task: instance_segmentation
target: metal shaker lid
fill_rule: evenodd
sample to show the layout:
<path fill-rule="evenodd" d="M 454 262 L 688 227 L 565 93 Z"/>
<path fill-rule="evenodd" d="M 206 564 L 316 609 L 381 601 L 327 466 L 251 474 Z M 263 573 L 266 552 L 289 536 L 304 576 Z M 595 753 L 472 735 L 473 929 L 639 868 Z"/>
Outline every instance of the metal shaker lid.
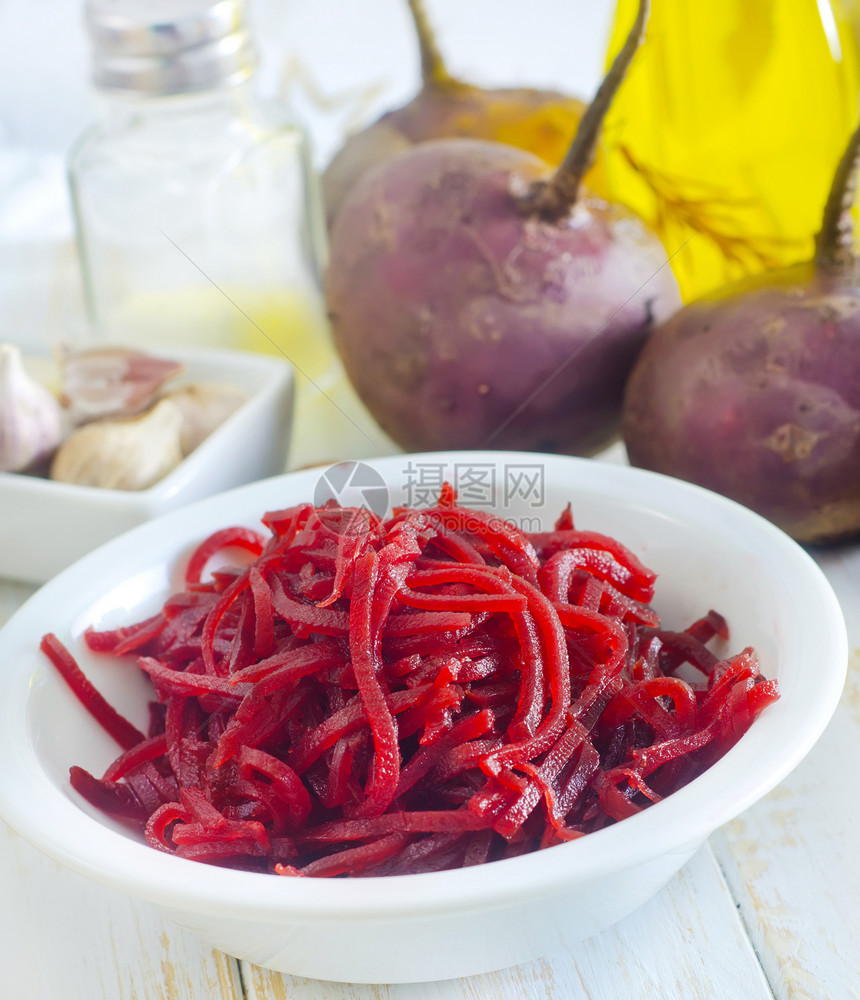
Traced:
<path fill-rule="evenodd" d="M 245 0 L 86 0 L 86 22 L 92 45 L 92 78 L 99 89 L 153 95 L 189 93 L 242 82 L 253 74 L 257 65 L 257 54 L 245 20 Z"/>

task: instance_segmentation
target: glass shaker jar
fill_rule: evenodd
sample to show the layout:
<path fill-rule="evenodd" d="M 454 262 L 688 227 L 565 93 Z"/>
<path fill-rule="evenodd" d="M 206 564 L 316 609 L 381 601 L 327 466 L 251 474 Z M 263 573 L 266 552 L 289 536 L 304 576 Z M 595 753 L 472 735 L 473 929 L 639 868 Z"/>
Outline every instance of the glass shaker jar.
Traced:
<path fill-rule="evenodd" d="M 101 119 L 82 136 L 71 153 L 69 175 L 88 310 L 95 334 L 104 340 L 141 345 L 188 344 L 265 350 L 284 354 L 314 381 L 330 369 L 331 353 L 322 312 L 319 277 L 324 241 L 321 207 L 304 134 L 280 105 L 263 101 L 253 89 L 257 56 L 245 19 L 243 0 L 86 0 L 86 21 L 92 45 L 93 79 L 100 98 Z"/>

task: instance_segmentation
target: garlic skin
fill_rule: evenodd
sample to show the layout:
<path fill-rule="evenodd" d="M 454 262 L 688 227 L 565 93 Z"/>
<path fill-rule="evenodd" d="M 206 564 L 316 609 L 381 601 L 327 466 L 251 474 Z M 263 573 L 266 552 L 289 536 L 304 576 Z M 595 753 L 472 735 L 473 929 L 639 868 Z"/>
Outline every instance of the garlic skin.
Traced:
<path fill-rule="evenodd" d="M 181 435 L 181 447 L 186 456 L 192 451 L 247 400 L 246 394 L 233 386 L 219 383 L 193 382 L 171 391 L 163 397 L 174 403 L 183 414 L 183 425 Z"/>
<path fill-rule="evenodd" d="M 21 353 L 17 347 L 5 343 L 0 345 L 0 472 L 17 472 L 25 470 L 49 457 L 55 450 L 62 437 L 62 413 L 60 405 L 50 391 L 30 377 L 25 370 Z"/>
<path fill-rule="evenodd" d="M 180 441 L 183 418 L 179 408 L 168 400 L 162 400 L 141 416 L 126 420 L 105 420 L 84 425 L 73 432 L 57 451 L 51 469 L 51 478 L 62 482 L 118 490 L 143 490 L 155 484 L 182 461 L 183 457 Z"/>
<path fill-rule="evenodd" d="M 120 347 L 106 347 L 75 351 L 66 348 L 61 352 L 62 402 L 73 422 L 79 424 L 108 417 L 122 418 L 140 414 L 154 405 L 165 382 L 184 370 L 181 363 L 151 356 L 134 350 Z"/>

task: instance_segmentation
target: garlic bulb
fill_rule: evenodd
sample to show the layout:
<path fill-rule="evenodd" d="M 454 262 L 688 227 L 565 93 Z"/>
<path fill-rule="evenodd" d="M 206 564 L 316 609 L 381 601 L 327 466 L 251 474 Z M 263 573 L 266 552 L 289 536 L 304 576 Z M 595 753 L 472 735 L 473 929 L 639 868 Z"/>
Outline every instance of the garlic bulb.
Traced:
<path fill-rule="evenodd" d="M 51 468 L 51 478 L 63 482 L 120 490 L 143 490 L 153 485 L 179 464 L 183 457 L 180 443 L 182 415 L 178 407 L 168 400 L 163 400 L 143 415 L 127 420 L 105 420 L 84 425 L 73 432 L 58 450 Z"/>
<path fill-rule="evenodd" d="M 15 472 L 24 470 L 47 458 L 56 448 L 62 436 L 61 409 L 58 402 L 48 390 L 29 376 L 24 367 L 20 351 L 11 344 L 0 344 L 0 472 Z"/>
<path fill-rule="evenodd" d="M 183 423 L 181 441 L 183 453 L 187 455 L 246 401 L 246 395 L 233 386 L 216 383 L 189 383 L 166 394 L 165 398 L 175 403 L 183 414 Z"/>

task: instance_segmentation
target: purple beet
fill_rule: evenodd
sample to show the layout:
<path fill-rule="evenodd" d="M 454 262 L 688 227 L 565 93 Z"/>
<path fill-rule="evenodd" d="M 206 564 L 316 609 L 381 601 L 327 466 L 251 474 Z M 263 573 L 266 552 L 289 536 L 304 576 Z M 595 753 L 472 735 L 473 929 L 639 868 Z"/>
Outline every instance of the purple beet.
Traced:
<path fill-rule="evenodd" d="M 591 160 L 603 117 L 640 42 L 649 6 L 643 0 L 630 35 L 585 115 L 570 150 L 555 174 L 537 157 L 501 144 L 459 140 L 423 144 L 373 169 L 358 184 L 343 205 L 333 228 L 327 295 L 336 343 L 356 390 L 386 432 L 406 449 L 505 448 L 588 454 L 608 444 L 616 434 L 624 382 L 654 322 L 674 311 L 679 303 L 677 287 L 659 240 L 632 213 L 589 196 L 580 182 Z"/>
<path fill-rule="evenodd" d="M 480 88 L 451 76 L 438 50 L 424 11 L 422 0 L 409 0 L 421 54 L 422 85 L 418 94 L 404 106 L 389 112 L 366 128 L 348 138 L 324 172 L 323 185 L 328 219 L 331 224 L 345 196 L 361 176 L 373 166 L 418 143 L 454 137 L 499 141 L 531 152 L 554 166 L 561 161 L 586 108 L 582 101 L 555 91 L 526 88 Z"/>
<path fill-rule="evenodd" d="M 851 209 L 856 189 L 860 141 L 860 127 L 851 138 L 835 175 L 813 261 L 750 278 L 685 308 L 654 333 L 632 375 L 624 403 L 623 432 L 631 463 L 697 483 L 737 500 L 772 520 L 801 542 L 826 542 L 860 533 L 860 263 L 854 254 Z"/>

